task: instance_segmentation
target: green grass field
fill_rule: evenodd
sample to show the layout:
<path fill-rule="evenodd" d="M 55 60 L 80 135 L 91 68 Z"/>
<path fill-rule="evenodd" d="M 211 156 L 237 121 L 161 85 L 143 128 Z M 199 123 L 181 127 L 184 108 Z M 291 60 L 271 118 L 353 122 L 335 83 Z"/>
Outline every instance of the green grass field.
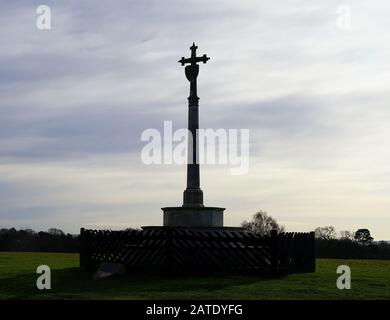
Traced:
<path fill-rule="evenodd" d="M 310 274 L 294 274 L 283 277 L 269 279 L 253 276 L 230 276 L 194 277 L 131 276 L 123 276 L 106 279 L 94 280 L 91 275 L 78 268 L 78 254 L 41 253 L 0 253 L 0 299 L 390 299 L 390 260 L 351 260 L 317 259 L 317 272 Z M 336 267 L 342 264 L 351 266 L 352 280 L 352 290 L 337 290 L 336 285 Z M 35 272 L 37 267 L 43 264 L 50 266 L 52 275 L 52 289 L 44 291 L 37 290 L 35 283 L 38 276 Z"/>

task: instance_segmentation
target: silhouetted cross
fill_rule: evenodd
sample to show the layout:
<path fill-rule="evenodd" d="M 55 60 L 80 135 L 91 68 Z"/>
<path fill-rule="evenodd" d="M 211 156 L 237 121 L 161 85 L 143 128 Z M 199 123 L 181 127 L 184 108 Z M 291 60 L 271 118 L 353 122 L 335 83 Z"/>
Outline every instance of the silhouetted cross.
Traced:
<path fill-rule="evenodd" d="M 206 63 L 210 58 L 205 54 L 201 57 L 196 57 L 196 51 L 198 47 L 197 47 L 194 42 L 193 44 L 190 48 L 191 52 L 191 56 L 190 58 L 186 58 L 182 57 L 178 62 L 182 64 L 183 67 L 186 64 L 196 65 L 197 62 L 201 62 Z"/>
<path fill-rule="evenodd" d="M 188 98 L 188 129 L 193 139 L 188 139 L 188 152 L 187 175 L 187 187 L 183 194 L 183 207 L 203 207 L 203 193 L 200 187 L 200 172 L 198 154 L 198 148 L 197 131 L 199 128 L 199 107 L 198 103 L 199 99 L 197 95 L 197 79 L 199 72 L 199 67 L 198 62 L 206 63 L 210 58 L 205 54 L 201 57 L 196 56 L 197 47 L 194 42 L 190 48 L 191 52 L 191 58 L 186 58 L 182 57 L 178 62 L 183 66 L 185 66 L 185 74 L 187 79 L 190 83 L 190 94 Z"/>

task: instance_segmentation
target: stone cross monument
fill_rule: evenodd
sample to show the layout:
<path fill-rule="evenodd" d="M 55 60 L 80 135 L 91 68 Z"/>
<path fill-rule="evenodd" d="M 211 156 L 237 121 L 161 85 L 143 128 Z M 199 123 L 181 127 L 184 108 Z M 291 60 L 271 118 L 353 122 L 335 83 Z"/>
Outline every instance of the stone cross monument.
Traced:
<path fill-rule="evenodd" d="M 199 66 L 196 62 L 201 62 L 206 63 L 210 58 L 205 55 L 201 57 L 196 57 L 196 52 L 197 46 L 194 44 L 190 47 L 191 51 L 191 57 L 186 59 L 183 57 L 179 62 L 183 66 L 188 63 L 189 65 L 185 67 L 185 73 L 187 78 L 190 83 L 190 95 L 188 99 L 188 129 L 192 136 L 192 142 L 189 138 L 188 150 L 189 158 L 188 156 L 187 173 L 187 187 L 183 195 L 183 206 L 203 207 L 203 193 L 200 187 L 200 177 L 197 148 L 198 144 L 196 132 L 199 128 L 199 103 L 198 105 L 199 98 L 197 95 L 197 77 L 199 73 Z"/>
<path fill-rule="evenodd" d="M 183 203 L 182 207 L 168 207 L 162 208 L 164 215 L 164 226 L 179 227 L 223 227 L 223 214 L 224 208 L 214 207 L 205 207 L 203 203 L 203 193 L 200 187 L 200 171 L 198 157 L 198 148 L 197 131 L 199 128 L 199 98 L 197 95 L 197 79 L 199 72 L 199 67 L 198 62 L 206 63 L 210 58 L 205 54 L 200 57 L 196 56 L 197 47 L 194 42 L 190 48 L 191 52 L 191 58 L 186 58 L 182 57 L 179 61 L 183 66 L 188 64 L 185 68 L 185 74 L 187 79 L 190 83 L 190 94 L 188 98 L 188 130 L 193 138 L 188 140 L 187 186 L 183 195 Z"/>

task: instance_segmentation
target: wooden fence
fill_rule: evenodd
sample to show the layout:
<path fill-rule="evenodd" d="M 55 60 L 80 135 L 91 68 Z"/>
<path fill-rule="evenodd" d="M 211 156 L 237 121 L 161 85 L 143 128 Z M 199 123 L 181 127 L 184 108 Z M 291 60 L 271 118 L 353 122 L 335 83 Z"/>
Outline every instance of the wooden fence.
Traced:
<path fill-rule="evenodd" d="M 102 262 L 114 262 L 124 264 L 128 270 L 133 272 L 140 271 L 163 272 L 179 274 L 186 273 L 219 272 L 272 274 L 279 273 L 304 272 L 315 272 L 314 233 L 279 233 L 272 231 L 270 236 L 261 237 L 240 228 L 220 228 L 210 229 L 155 227 L 150 227 L 143 230 L 112 231 L 106 230 L 89 230 L 81 229 L 80 266 L 91 271 L 97 269 Z"/>

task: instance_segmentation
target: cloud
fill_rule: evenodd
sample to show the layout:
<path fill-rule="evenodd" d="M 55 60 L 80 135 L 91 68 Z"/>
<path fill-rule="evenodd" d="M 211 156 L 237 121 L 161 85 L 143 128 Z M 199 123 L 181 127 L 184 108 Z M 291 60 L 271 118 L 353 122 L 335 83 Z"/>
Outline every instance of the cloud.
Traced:
<path fill-rule="evenodd" d="M 390 208 L 387 194 L 390 190 L 389 102 L 387 60 L 390 53 L 388 15 L 390 7 L 384 0 L 372 5 L 365 1 L 351 2 L 352 27 L 350 32 L 337 28 L 337 11 L 340 1 L 330 1 L 321 4 L 306 0 L 279 3 L 263 1 L 148 1 L 117 1 L 109 6 L 104 1 L 46 1 L 52 9 L 52 31 L 40 31 L 35 28 L 37 0 L 0 3 L 0 36 L 3 44 L 0 56 L 0 177 L 1 222 L 5 226 L 30 226 L 37 229 L 55 226 L 75 233 L 81 226 L 118 228 L 161 223 L 160 207 L 180 204 L 185 181 L 185 168 L 181 166 L 147 166 L 140 163 L 141 133 L 148 128 L 162 128 L 164 120 L 174 120 L 174 128 L 186 127 L 188 86 L 182 67 L 177 62 L 182 55 L 188 56 L 192 41 L 198 42 L 200 54 L 207 53 L 212 59 L 205 65 L 201 64 L 199 77 L 200 121 L 203 128 L 249 128 L 251 137 L 251 166 L 248 176 L 231 176 L 225 166 L 203 166 L 202 183 L 208 205 L 227 206 L 226 223 L 235 226 L 259 209 L 265 209 L 292 230 L 310 230 L 319 225 L 333 224 L 339 229 L 369 227 L 376 238 L 390 239 L 386 214 Z"/>

